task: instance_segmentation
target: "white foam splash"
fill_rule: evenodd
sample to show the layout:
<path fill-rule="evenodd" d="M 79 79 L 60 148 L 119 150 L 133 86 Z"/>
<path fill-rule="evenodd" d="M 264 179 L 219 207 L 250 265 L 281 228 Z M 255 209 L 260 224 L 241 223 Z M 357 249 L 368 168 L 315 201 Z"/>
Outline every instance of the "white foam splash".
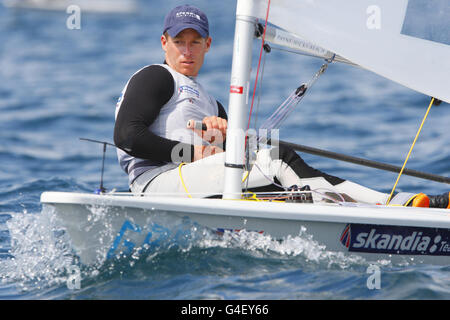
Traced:
<path fill-rule="evenodd" d="M 45 210 L 37 214 L 24 212 L 11 214 L 13 215 L 7 222 L 11 240 L 10 258 L 3 260 L 0 269 L 1 278 L 2 283 L 14 283 L 18 286 L 19 290 L 41 289 L 45 287 L 61 284 L 66 281 L 65 273 L 68 267 L 73 266 L 73 255 L 67 239 L 64 234 L 63 230 L 59 229 L 55 221 L 55 216 L 50 210 Z"/>
<path fill-rule="evenodd" d="M 347 268 L 356 265 L 360 266 L 367 264 L 366 260 L 359 256 L 346 254 L 342 252 L 338 252 L 328 251 L 324 245 L 322 245 L 313 239 L 312 235 L 308 234 L 306 228 L 302 227 L 297 236 L 288 236 L 280 240 L 276 239 L 269 235 L 245 230 L 235 231 L 226 231 L 220 236 L 205 233 L 203 239 L 199 241 L 198 246 L 205 248 L 215 247 L 230 248 L 238 248 L 249 251 L 260 256 L 277 254 L 280 258 L 298 257 L 302 258 L 307 262 L 311 262 L 317 265 L 324 265 L 327 267 Z"/>

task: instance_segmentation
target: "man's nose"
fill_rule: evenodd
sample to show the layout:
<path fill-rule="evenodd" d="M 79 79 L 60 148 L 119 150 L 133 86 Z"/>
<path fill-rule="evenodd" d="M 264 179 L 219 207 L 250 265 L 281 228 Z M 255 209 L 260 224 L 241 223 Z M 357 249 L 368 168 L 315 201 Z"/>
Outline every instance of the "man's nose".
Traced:
<path fill-rule="evenodd" d="M 192 53 L 192 49 L 190 44 L 188 43 L 184 46 L 183 47 L 183 52 L 182 50 L 183 55 L 188 56 L 190 56 Z"/>

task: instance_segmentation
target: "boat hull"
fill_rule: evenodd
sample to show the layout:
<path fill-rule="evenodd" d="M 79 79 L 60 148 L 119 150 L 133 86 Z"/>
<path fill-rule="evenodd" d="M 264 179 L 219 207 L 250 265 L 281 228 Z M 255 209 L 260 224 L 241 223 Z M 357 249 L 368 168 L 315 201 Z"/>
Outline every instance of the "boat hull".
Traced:
<path fill-rule="evenodd" d="M 328 251 L 356 254 L 370 261 L 387 260 L 395 263 L 400 262 L 450 265 L 450 220 L 446 210 L 362 205 L 356 206 L 346 206 L 330 204 L 312 204 L 282 203 L 255 201 L 235 201 L 216 199 L 192 199 L 161 197 L 141 197 L 130 195 L 100 195 L 76 193 L 46 192 L 41 195 L 41 203 L 53 209 L 67 231 L 77 255 L 84 264 L 102 263 L 109 258 L 133 253 L 138 248 L 147 248 L 158 245 L 162 240 L 168 237 L 186 239 L 186 235 L 182 231 L 197 225 L 220 232 L 228 231 L 237 232 L 244 230 L 266 234 L 276 239 L 282 239 L 290 236 L 294 237 L 304 232 Z"/>

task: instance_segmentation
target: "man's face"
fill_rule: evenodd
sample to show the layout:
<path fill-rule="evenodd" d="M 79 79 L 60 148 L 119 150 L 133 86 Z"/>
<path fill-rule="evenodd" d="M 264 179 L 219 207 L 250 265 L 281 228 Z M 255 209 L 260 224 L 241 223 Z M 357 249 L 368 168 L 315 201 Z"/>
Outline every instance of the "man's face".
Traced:
<path fill-rule="evenodd" d="M 205 52 L 208 52 L 211 45 L 211 37 L 206 38 L 202 38 L 198 32 L 193 29 L 185 29 L 179 33 L 175 38 L 168 36 L 161 35 L 161 41 L 162 47 L 165 52 L 165 58 L 168 65 L 178 72 L 187 76 L 197 76 L 200 69 L 203 64 Z"/>

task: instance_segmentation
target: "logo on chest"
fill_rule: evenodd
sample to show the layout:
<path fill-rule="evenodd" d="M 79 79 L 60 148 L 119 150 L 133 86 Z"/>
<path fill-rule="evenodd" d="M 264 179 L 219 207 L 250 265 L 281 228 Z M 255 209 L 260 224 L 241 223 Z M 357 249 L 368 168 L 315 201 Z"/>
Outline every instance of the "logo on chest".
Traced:
<path fill-rule="evenodd" d="M 194 96 L 197 98 L 201 97 L 200 96 L 200 94 L 198 90 L 189 86 L 185 85 L 181 85 L 178 90 L 180 95 L 183 95 Z"/>

